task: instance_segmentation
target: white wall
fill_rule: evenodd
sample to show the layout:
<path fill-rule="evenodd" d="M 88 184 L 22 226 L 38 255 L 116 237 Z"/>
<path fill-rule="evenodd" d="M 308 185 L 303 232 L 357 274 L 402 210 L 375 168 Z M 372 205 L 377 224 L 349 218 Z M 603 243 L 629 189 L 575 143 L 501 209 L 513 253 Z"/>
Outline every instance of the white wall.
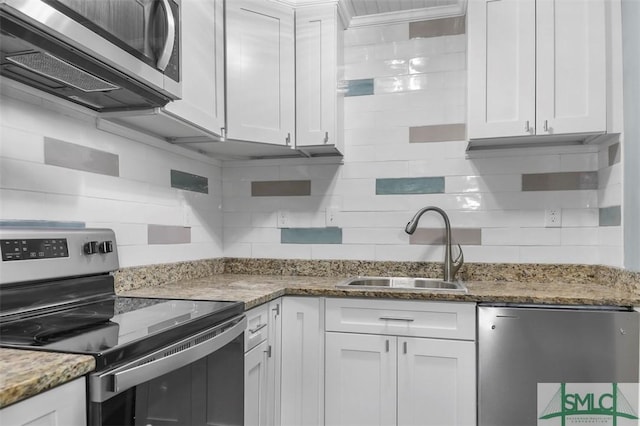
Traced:
<path fill-rule="evenodd" d="M 442 249 L 438 246 L 411 245 L 403 227 L 418 209 L 427 205 L 437 205 L 449 212 L 453 228 L 481 228 L 483 244 L 463 246 L 467 262 L 519 262 L 604 264 L 622 267 L 622 239 L 620 227 L 599 228 L 599 196 L 611 201 L 621 199 L 619 180 L 597 190 L 543 191 L 522 192 L 521 173 L 536 173 L 596 171 L 608 168 L 599 164 L 599 147 L 507 151 L 483 155 L 470 159 L 465 156 L 466 141 L 409 143 L 409 127 L 466 122 L 465 35 L 408 40 L 408 23 L 386 26 L 347 30 L 345 34 L 345 79 L 375 78 L 376 90 L 384 82 L 387 88 L 410 78 L 403 63 L 420 56 L 437 67 L 413 80 L 422 83 L 407 91 L 400 90 L 345 98 L 345 155 L 342 164 L 330 159 L 312 160 L 276 160 L 225 162 L 223 168 L 223 195 L 225 256 L 322 259 L 409 260 L 442 260 Z M 325 227 L 324 210 L 332 207 L 339 211 L 337 225 L 343 228 L 343 244 L 280 244 L 280 231 L 276 227 L 276 211 L 287 211 L 291 227 Z M 375 196 L 375 178 L 421 177 L 444 176 L 446 189 L 444 194 Z M 257 180 L 292 180 L 311 179 L 311 197 L 251 197 L 250 182 Z M 562 228 L 545 228 L 544 213 L 547 208 L 562 208 Z M 440 217 L 426 214 L 421 221 L 421 227 L 441 227 Z M 600 240 L 608 247 L 600 251 Z"/>
<path fill-rule="evenodd" d="M 170 152 L 171 147 L 163 142 L 164 149 L 140 143 L 96 129 L 95 118 L 91 115 L 81 114 L 52 103 L 33 98 L 31 103 L 4 95 L 0 99 L 0 220 L 39 220 L 84 222 L 87 227 L 106 227 L 115 229 L 121 266 L 128 266 L 222 257 L 222 216 L 219 210 L 221 202 L 221 164 L 214 160 L 201 161 Z M 109 176 L 49 165 L 44 162 L 44 137 L 49 137 L 119 155 L 119 177 Z M 148 224 L 191 227 L 191 244 L 147 245 L 147 228 Z M 209 195 L 171 188 L 170 169 L 175 169 L 209 178 Z M 4 91 L 11 95 L 17 93 L 4 86 Z"/>

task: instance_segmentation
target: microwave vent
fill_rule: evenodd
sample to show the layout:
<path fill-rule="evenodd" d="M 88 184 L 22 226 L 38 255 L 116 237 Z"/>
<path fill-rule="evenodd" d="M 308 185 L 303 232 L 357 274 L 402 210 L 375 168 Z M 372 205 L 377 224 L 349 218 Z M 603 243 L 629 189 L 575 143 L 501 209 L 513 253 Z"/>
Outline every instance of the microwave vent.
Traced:
<path fill-rule="evenodd" d="M 9 61 L 32 71 L 56 80 L 85 92 L 101 92 L 119 89 L 119 87 L 110 83 L 66 62 L 59 59 L 45 52 L 35 52 L 9 56 L 5 57 Z"/>

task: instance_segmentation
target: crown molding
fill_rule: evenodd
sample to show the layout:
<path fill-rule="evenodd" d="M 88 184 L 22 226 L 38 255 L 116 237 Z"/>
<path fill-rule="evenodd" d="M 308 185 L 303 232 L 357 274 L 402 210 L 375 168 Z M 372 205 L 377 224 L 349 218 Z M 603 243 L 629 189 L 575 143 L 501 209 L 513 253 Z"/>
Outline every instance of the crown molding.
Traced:
<path fill-rule="evenodd" d="M 407 22 L 446 18 L 451 17 L 464 16 L 466 13 L 467 0 L 458 0 L 455 5 L 441 6 L 368 15 L 354 16 L 355 11 L 350 0 L 271 0 L 273 1 L 294 8 L 330 4 L 337 5 L 339 15 L 344 28 L 351 28 Z"/>
<path fill-rule="evenodd" d="M 399 11 L 369 15 L 353 16 L 353 8 L 350 4 L 350 0 L 341 0 L 339 4 L 344 7 L 342 9 L 349 28 L 353 28 L 378 25 L 394 24 L 397 23 L 438 19 L 451 17 L 464 16 L 466 13 L 467 0 L 458 0 L 457 4 L 453 5 L 432 7 L 428 8 Z"/>

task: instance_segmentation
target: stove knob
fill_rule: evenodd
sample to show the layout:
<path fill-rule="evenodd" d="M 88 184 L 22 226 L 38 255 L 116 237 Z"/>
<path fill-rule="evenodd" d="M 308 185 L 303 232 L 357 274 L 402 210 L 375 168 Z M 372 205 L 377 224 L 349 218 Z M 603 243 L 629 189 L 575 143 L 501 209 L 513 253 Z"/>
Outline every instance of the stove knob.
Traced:
<path fill-rule="evenodd" d="M 98 248 L 99 248 L 100 253 L 109 253 L 113 252 L 113 242 L 111 241 L 104 241 L 100 243 Z"/>
<path fill-rule="evenodd" d="M 98 249 L 98 242 L 96 241 L 90 241 L 84 244 L 84 253 L 88 255 L 91 255 L 97 253 Z"/>

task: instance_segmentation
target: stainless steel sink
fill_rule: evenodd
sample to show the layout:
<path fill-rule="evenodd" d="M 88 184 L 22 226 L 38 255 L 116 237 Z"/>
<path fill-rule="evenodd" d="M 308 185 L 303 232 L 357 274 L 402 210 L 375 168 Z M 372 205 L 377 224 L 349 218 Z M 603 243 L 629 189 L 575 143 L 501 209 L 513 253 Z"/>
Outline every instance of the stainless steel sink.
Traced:
<path fill-rule="evenodd" d="M 339 283 L 336 287 L 343 288 L 393 288 L 416 289 L 435 291 L 443 291 L 468 292 L 466 287 L 461 281 L 447 282 L 440 279 L 432 278 L 389 277 L 363 277 L 359 276 L 349 278 Z"/>

